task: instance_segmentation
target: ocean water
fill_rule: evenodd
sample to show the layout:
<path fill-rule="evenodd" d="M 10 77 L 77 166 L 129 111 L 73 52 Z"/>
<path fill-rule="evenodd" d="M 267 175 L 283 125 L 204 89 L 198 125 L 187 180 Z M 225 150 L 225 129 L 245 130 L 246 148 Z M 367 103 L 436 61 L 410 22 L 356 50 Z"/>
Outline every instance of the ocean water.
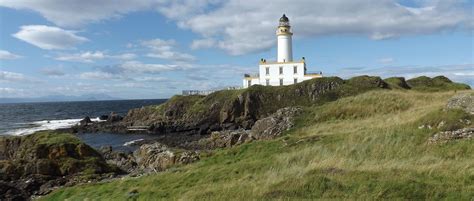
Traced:
<path fill-rule="evenodd" d="M 161 104 L 167 99 L 154 99 L 152 100 L 126 100 L 104 101 L 59 102 L 35 103 L 12 103 L 0 104 L 0 135 L 26 135 L 31 134 L 37 131 L 48 130 L 71 127 L 88 115 L 93 121 L 99 121 L 98 117 L 102 115 L 107 115 L 113 112 L 123 116 L 131 109 L 144 106 Z M 102 135 L 95 134 L 77 135 L 82 139 L 89 144 L 100 146 L 107 145 L 118 146 L 130 141 L 143 139 L 148 137 L 145 135 L 121 135 L 111 133 Z"/>

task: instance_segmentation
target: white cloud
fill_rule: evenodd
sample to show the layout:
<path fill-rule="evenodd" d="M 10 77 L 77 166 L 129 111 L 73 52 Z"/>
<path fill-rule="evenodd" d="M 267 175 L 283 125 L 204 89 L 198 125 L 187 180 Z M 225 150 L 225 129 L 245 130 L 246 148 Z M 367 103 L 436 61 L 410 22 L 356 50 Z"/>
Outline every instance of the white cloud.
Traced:
<path fill-rule="evenodd" d="M 21 26 L 20 29 L 22 30 L 12 35 L 15 37 L 26 42 L 38 47 L 42 49 L 50 50 L 59 49 L 72 49 L 76 45 L 88 41 L 88 39 L 77 35 L 75 31 L 60 29 L 62 28 L 43 25 L 29 25 L 25 26 Z"/>
<path fill-rule="evenodd" d="M 96 61 L 96 60 L 109 59 L 130 60 L 136 58 L 136 55 L 132 53 L 127 53 L 116 55 L 109 55 L 102 51 L 88 51 L 84 52 L 69 54 L 64 54 L 66 53 L 58 54 L 60 55 L 54 58 L 57 60 L 64 61 L 77 62 L 88 63 L 92 63 Z"/>
<path fill-rule="evenodd" d="M 176 41 L 172 40 L 152 39 L 154 40 L 143 41 L 142 40 L 141 45 L 149 49 L 150 49 L 151 52 L 146 55 L 149 57 L 158 58 L 175 61 L 178 62 L 186 62 L 193 61 L 197 58 L 189 54 L 183 53 L 180 52 L 175 50 L 177 46 Z"/>
<path fill-rule="evenodd" d="M 99 22 L 99 21 L 113 18 L 117 18 L 129 12 L 140 10 L 153 9 L 156 4 L 162 0 L 136 0 L 132 1 L 126 0 L 96 0 L 92 1 L 76 0 L 70 0 L 66 1 L 60 0 L 0 0 L 0 6 L 2 6 L 17 9 L 23 9 L 32 10 L 39 13 L 48 20 L 60 26 L 77 27 L 88 23 Z"/>
<path fill-rule="evenodd" d="M 78 76 L 82 79 L 89 79 L 106 80 L 115 79 L 119 79 L 120 77 L 119 75 L 106 72 L 96 71 L 94 72 L 85 72 L 79 75 L 81 76 Z"/>
<path fill-rule="evenodd" d="M 216 41 L 213 39 L 198 39 L 193 41 L 191 45 L 191 49 L 199 49 L 215 47 L 216 45 Z"/>
<path fill-rule="evenodd" d="M 416 6 L 403 6 L 397 0 L 296 0 L 289 2 L 285 0 L 274 0 L 270 3 L 266 0 L 138 0 L 134 1 L 122 0 L 111 1 L 105 0 L 90 1 L 76 0 L 63 1 L 59 0 L 0 0 L 0 6 L 18 9 L 29 9 L 37 12 L 50 21 L 60 26 L 78 26 L 118 17 L 131 12 L 142 10 L 156 10 L 177 23 L 180 28 L 191 30 L 209 41 L 197 40 L 190 46 L 197 48 L 217 47 L 226 51 L 231 54 L 236 55 L 265 50 L 274 46 L 275 35 L 273 35 L 278 18 L 285 12 L 289 15 L 296 37 L 314 37 L 328 35 L 361 35 L 377 40 L 417 34 L 427 34 L 456 29 L 470 30 L 474 29 L 473 15 L 469 8 L 473 8 L 469 1 L 447 0 L 415 0 L 409 1 Z M 160 58 L 173 58 L 190 59 L 189 55 L 181 55 L 176 52 L 148 55 Z"/>
<path fill-rule="evenodd" d="M 23 74 L 11 72 L 5 71 L 0 71 L 0 83 L 1 81 L 12 82 L 18 82 L 25 81 L 27 80 L 25 76 Z"/>
<path fill-rule="evenodd" d="M 63 54 L 55 58 L 56 60 L 65 61 L 82 62 L 86 63 L 90 63 L 94 61 L 94 60 L 103 59 L 106 57 L 104 53 L 100 51 L 98 51 L 92 52 L 89 51 L 80 53 L 72 54 Z"/>
<path fill-rule="evenodd" d="M 381 58 L 377 60 L 378 63 L 385 64 L 385 65 L 394 63 L 395 61 L 395 59 L 390 57 L 384 57 L 386 58 Z"/>
<path fill-rule="evenodd" d="M 169 71 L 173 71 L 184 70 L 192 68 L 192 65 L 186 64 L 150 64 L 144 63 L 137 61 L 129 61 L 119 65 L 121 66 L 119 67 L 128 72 L 143 73 L 159 73 Z"/>
<path fill-rule="evenodd" d="M 263 0 L 230 0 L 223 3 L 211 10 L 206 10 L 191 16 L 176 14 L 181 10 L 187 10 L 183 8 L 175 10 L 171 14 L 163 13 L 170 18 L 176 20 L 179 26 L 200 34 L 205 38 L 216 40 L 218 47 L 234 55 L 265 50 L 274 46 L 275 40 L 274 32 L 278 18 L 285 12 L 289 17 L 296 37 L 311 37 L 329 35 L 341 35 L 346 34 L 367 36 L 373 39 L 378 40 L 417 34 L 426 34 L 455 29 L 472 29 L 469 25 L 473 16 L 469 13 L 469 9 L 463 8 L 463 4 L 458 1 L 421 1 L 417 7 L 409 7 L 398 4 L 395 0 L 350 0 L 295 0 L 290 3 L 285 0 L 275 0 L 270 3 Z M 195 42 L 194 47 L 199 47 L 199 42 Z"/>
<path fill-rule="evenodd" d="M 0 98 L 4 98 L 15 97 L 23 96 L 24 91 L 23 89 L 19 89 L 6 87 L 0 87 Z"/>
<path fill-rule="evenodd" d="M 22 56 L 14 54 L 8 51 L 4 50 L 0 50 L 0 60 L 8 60 L 21 58 Z"/>

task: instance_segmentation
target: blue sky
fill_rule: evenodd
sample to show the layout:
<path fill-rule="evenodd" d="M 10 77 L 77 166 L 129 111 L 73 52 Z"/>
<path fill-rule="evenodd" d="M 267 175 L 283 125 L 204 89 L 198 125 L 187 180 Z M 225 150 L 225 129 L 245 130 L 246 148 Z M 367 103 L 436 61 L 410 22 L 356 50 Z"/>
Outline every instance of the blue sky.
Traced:
<path fill-rule="evenodd" d="M 297 0 L 293 1 L 275 0 L 270 4 L 266 1 L 256 0 L 140 0 L 133 1 L 123 0 L 73 0 L 69 1 L 53 0 L 0 0 L 0 98 L 11 97 L 35 97 L 51 95 L 78 95 L 99 93 L 121 98 L 137 99 L 142 98 L 167 98 L 186 89 L 212 89 L 227 86 L 240 86 L 243 73 L 256 73 L 259 59 L 275 60 L 276 54 L 276 43 L 275 30 L 280 16 L 285 13 L 289 16 L 294 34 L 294 58 L 306 57 L 308 71 L 321 71 L 327 76 L 350 77 L 365 74 L 384 77 L 395 76 L 413 77 L 423 75 L 431 76 L 445 75 L 454 80 L 474 85 L 474 30 L 473 1 L 451 0 Z"/>

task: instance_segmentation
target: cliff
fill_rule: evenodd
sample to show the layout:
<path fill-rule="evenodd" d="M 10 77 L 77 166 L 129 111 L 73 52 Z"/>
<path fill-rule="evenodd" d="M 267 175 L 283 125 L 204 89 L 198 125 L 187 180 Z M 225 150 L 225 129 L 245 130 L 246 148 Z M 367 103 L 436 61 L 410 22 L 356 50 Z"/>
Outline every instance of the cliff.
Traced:
<path fill-rule="evenodd" d="M 108 165 L 99 153 L 89 146 L 85 144 L 71 134 L 48 132 L 41 132 L 32 135 L 17 137 L 12 136 L 6 137 L 0 137 L 0 199 L 28 199 L 30 194 L 41 194 L 48 193 L 52 187 L 69 183 L 75 183 L 74 179 L 78 180 L 83 179 L 91 180 L 104 174 L 113 174 L 120 173 L 119 169 Z"/>
<path fill-rule="evenodd" d="M 208 134 L 214 131 L 239 128 L 250 129 L 256 121 L 273 113 L 282 108 L 292 106 L 311 106 L 320 105 L 340 98 L 363 93 L 367 91 L 381 89 L 385 90 L 392 89 L 401 89 L 421 91 L 440 91 L 469 89 L 469 85 L 454 83 L 446 77 L 440 76 L 433 78 L 424 77 L 414 78 L 407 81 L 403 78 L 390 78 L 383 80 L 378 77 L 360 76 L 346 80 L 336 77 L 326 77 L 307 81 L 294 85 L 278 87 L 271 87 L 256 85 L 247 89 L 237 90 L 225 90 L 216 92 L 207 96 L 175 96 L 162 105 L 130 110 L 121 123 L 122 128 L 133 126 L 149 126 L 150 133 L 169 133 L 182 132 Z"/>

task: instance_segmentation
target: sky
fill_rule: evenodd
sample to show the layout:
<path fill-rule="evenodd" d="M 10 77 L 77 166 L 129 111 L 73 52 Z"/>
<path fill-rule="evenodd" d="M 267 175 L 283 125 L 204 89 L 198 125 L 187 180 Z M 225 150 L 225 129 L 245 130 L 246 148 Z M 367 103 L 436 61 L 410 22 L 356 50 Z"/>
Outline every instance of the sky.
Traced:
<path fill-rule="evenodd" d="M 257 73 L 259 59 L 276 60 L 276 39 L 275 32 L 279 17 L 284 13 L 289 17 L 293 32 L 293 55 L 295 59 L 306 57 L 308 71 L 318 72 L 322 70 L 324 76 L 337 76 L 345 78 L 361 75 L 370 75 L 383 77 L 400 76 L 410 78 L 423 75 L 430 76 L 444 75 L 456 81 L 474 85 L 474 1 L 468 0 L 276 0 L 269 1 L 257 0 L 49 0 L 0 0 L 0 98 L 19 97 L 23 98 L 56 95 L 80 96 L 86 94 L 102 94 L 125 99 L 167 98 L 188 89 L 206 90 L 241 85 L 243 73 Z"/>

